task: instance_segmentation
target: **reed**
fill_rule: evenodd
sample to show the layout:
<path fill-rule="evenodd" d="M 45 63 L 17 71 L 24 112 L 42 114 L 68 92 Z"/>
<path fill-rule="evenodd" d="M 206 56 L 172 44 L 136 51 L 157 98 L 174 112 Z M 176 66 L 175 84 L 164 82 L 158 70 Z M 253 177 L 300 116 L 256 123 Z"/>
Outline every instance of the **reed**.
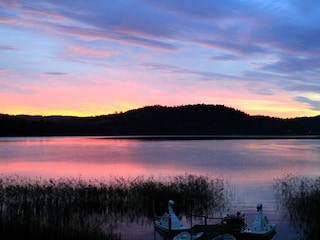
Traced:
<path fill-rule="evenodd" d="M 289 174 L 287 176 L 275 180 L 274 187 L 275 195 L 279 202 L 281 207 L 284 211 L 285 216 L 290 220 L 290 224 L 295 228 L 300 235 L 300 239 L 308 239 L 313 240 L 320 239 L 320 223 L 319 219 L 320 213 L 320 177 L 311 178 Z"/>
<path fill-rule="evenodd" d="M 54 179 L 43 179 L 39 178 L 33 179 L 27 177 L 11 176 L 0 176 L 0 232 L 2 236 L 7 235 L 18 238 L 27 237 L 35 239 L 122 239 L 119 234 L 114 233 L 120 223 L 128 222 L 153 221 L 153 206 L 162 213 L 166 210 L 168 199 L 174 199 L 177 204 L 177 213 L 186 214 L 194 213 L 201 215 L 219 211 L 227 206 L 225 193 L 226 183 L 221 179 L 209 179 L 208 177 L 191 175 L 180 176 L 159 178 L 151 177 L 147 178 L 141 176 L 134 178 L 113 178 L 109 181 L 76 179 L 72 178 Z"/>

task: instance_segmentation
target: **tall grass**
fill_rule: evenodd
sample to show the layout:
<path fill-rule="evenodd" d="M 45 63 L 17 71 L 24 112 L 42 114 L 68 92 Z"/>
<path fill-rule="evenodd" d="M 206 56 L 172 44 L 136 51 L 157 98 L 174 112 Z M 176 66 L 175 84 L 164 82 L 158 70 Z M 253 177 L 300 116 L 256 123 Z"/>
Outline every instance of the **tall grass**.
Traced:
<path fill-rule="evenodd" d="M 221 179 L 209 179 L 209 177 L 190 175 L 154 179 L 152 176 L 146 179 L 142 176 L 135 178 L 114 178 L 110 181 L 88 180 L 70 178 L 45 180 L 40 178 L 35 179 L 13 176 L 0 176 L 0 232 L 2 236 L 9 235 L 16 238 L 24 239 L 28 236 L 33 239 L 121 239 L 121 236 L 114 231 L 120 223 L 129 223 L 143 221 L 152 221 L 154 211 L 153 207 L 162 214 L 166 210 L 168 199 L 174 199 L 178 206 L 177 210 L 178 214 L 188 214 L 192 213 L 201 215 L 219 211 L 227 207 L 228 203 L 225 193 L 226 183 Z"/>
<path fill-rule="evenodd" d="M 320 177 L 310 178 L 290 174 L 282 178 L 275 180 L 274 188 L 276 197 L 279 201 L 281 207 L 285 210 L 284 213 L 289 219 L 292 226 L 297 229 L 297 231 L 300 235 L 300 239 L 316 240 L 320 239 Z"/>

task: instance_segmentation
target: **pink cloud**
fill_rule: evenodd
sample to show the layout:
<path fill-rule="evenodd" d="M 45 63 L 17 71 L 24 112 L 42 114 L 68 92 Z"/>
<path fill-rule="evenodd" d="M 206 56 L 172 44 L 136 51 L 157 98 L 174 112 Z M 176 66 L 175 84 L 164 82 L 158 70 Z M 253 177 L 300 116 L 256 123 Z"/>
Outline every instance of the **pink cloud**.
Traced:
<path fill-rule="evenodd" d="M 75 58 L 73 57 L 85 59 L 90 58 L 107 58 L 111 56 L 119 54 L 118 50 L 111 49 L 107 47 L 103 46 L 102 47 L 96 46 L 98 47 L 92 46 L 87 46 L 76 44 L 68 44 L 66 48 L 63 52 L 59 53 L 62 57 L 65 57 L 70 58 L 68 57 Z"/>
<path fill-rule="evenodd" d="M 117 30 L 109 29 L 97 29 L 71 26 L 55 25 L 57 26 L 52 26 L 52 30 L 62 35 L 76 36 L 80 39 L 88 41 L 97 40 L 104 40 L 120 42 L 126 44 L 136 45 L 153 48 L 161 50 L 172 51 L 177 51 L 178 47 L 165 41 L 160 41 L 155 38 L 145 37 L 142 35 L 134 34 L 130 31 L 122 31 L 118 29 Z"/>

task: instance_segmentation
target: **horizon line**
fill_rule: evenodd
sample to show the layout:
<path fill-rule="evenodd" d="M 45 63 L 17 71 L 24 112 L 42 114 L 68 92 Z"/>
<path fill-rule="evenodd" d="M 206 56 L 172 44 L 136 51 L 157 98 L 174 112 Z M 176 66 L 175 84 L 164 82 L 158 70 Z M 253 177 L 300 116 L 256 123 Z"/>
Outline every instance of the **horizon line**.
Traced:
<path fill-rule="evenodd" d="M 77 114 L 65 114 L 61 113 L 45 114 L 38 114 L 16 113 L 1 113 L 0 111 L 0 115 L 16 116 L 17 117 L 21 116 L 38 117 L 65 117 L 86 118 L 90 118 L 106 116 L 119 114 L 123 114 L 130 111 L 137 110 L 149 107 L 158 107 L 175 108 L 187 106 L 222 106 L 226 108 L 234 109 L 235 110 L 243 113 L 251 117 L 266 117 L 280 119 L 286 119 L 307 118 L 312 118 L 319 117 L 320 115 L 304 116 L 285 117 L 275 116 L 260 114 L 250 114 L 240 109 L 235 108 L 230 106 L 227 106 L 223 104 L 208 104 L 200 103 L 198 104 L 187 104 L 170 106 L 157 104 L 151 105 L 147 105 L 140 107 L 132 108 L 125 110 L 118 110 L 120 111 L 115 110 L 114 112 L 109 112 L 98 114 L 87 115 Z"/>

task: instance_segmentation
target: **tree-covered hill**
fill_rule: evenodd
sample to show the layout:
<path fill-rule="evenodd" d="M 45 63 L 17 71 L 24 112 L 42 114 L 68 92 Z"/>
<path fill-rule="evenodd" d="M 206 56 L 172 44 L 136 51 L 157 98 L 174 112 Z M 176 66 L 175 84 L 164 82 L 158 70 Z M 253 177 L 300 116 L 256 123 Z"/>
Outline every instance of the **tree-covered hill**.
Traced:
<path fill-rule="evenodd" d="M 18 115 L 16 116 L 0 114 L 0 136 L 56 136 L 101 135 L 273 135 L 277 136 L 310 135 L 320 135 L 320 116 L 300 118 L 284 119 L 261 116 L 251 116 L 238 110 L 220 105 L 191 105 L 172 107 L 158 106 L 149 106 L 121 113 L 92 117 L 41 116 L 36 116 Z"/>

